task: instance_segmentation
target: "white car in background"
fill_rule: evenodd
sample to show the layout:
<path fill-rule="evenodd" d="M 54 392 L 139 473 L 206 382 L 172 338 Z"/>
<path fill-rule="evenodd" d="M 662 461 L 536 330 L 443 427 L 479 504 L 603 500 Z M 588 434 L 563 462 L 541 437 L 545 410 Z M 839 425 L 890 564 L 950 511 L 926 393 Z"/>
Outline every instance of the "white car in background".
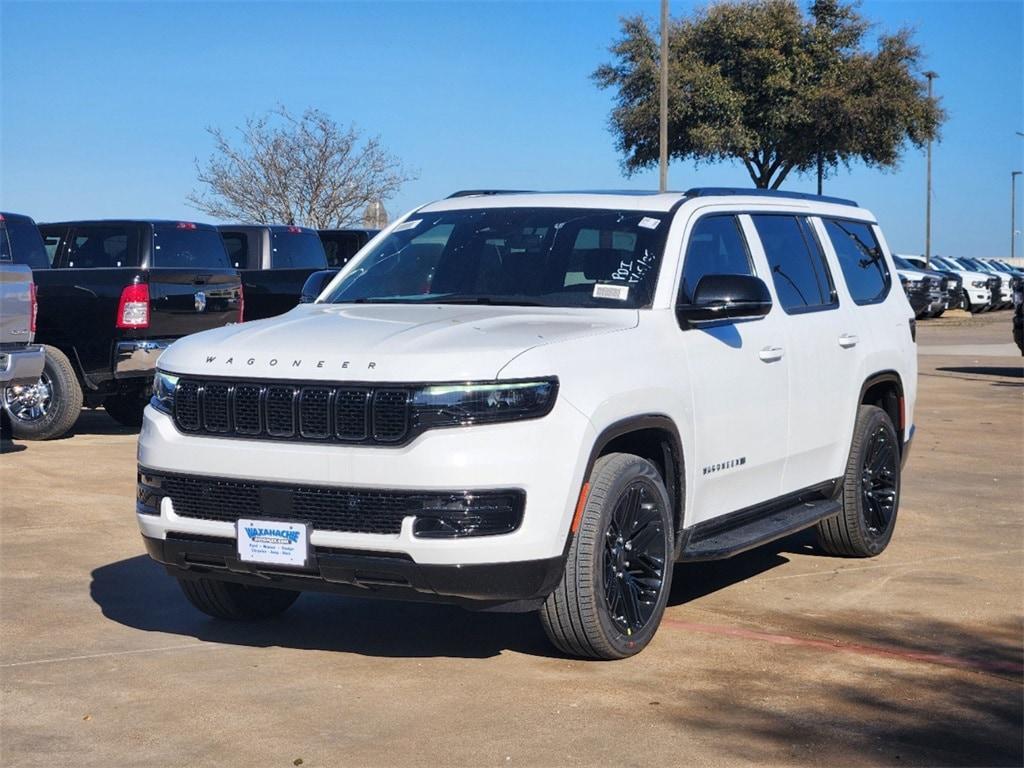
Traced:
<path fill-rule="evenodd" d="M 931 261 L 937 266 L 959 274 L 963 278 L 964 309 L 972 313 L 982 312 L 993 308 L 993 289 L 998 278 L 989 273 L 967 268 L 951 257 L 933 256 Z"/>

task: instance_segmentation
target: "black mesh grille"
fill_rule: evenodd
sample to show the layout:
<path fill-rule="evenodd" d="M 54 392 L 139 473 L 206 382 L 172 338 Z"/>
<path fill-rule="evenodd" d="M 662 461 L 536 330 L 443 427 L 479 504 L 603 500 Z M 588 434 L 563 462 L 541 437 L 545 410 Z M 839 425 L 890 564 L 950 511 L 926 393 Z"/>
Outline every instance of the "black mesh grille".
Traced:
<path fill-rule="evenodd" d="M 367 389 L 338 389 L 335 394 L 334 412 L 335 416 L 335 435 L 342 440 L 361 441 L 367 438 L 368 409 L 371 399 L 372 391 Z"/>
<path fill-rule="evenodd" d="M 207 383 L 204 387 L 202 396 L 203 418 L 203 426 L 208 432 L 224 433 L 229 430 L 228 406 L 229 390 L 229 385 L 221 383 Z"/>
<path fill-rule="evenodd" d="M 233 405 L 235 432 L 246 435 L 258 435 L 262 429 L 262 421 L 260 413 L 260 404 L 262 387 L 257 385 L 236 385 L 234 389 L 234 401 Z"/>
<path fill-rule="evenodd" d="M 178 427 L 184 431 L 216 435 L 361 443 L 400 443 L 410 437 L 410 390 L 392 387 L 380 388 L 310 384 L 306 385 L 265 384 L 256 382 L 204 381 L 182 378 L 176 390 L 174 418 Z"/>
<path fill-rule="evenodd" d="M 330 421 L 330 400 L 332 392 L 329 388 L 321 387 L 306 387 L 301 390 L 299 411 L 300 415 L 300 432 L 303 437 L 314 439 L 325 439 L 331 436 Z"/>
<path fill-rule="evenodd" d="M 185 430 L 194 431 L 200 429 L 199 410 L 199 382 L 193 381 L 180 381 L 175 394 L 175 419 L 179 427 Z"/>
<path fill-rule="evenodd" d="M 263 500 L 271 489 L 279 504 L 282 493 L 290 500 L 288 518 L 310 523 L 315 530 L 394 535 L 400 534 L 403 518 L 415 516 L 422 525 L 424 536 L 450 535 L 453 529 L 460 535 L 488 535 L 511 532 L 521 523 L 525 497 L 518 491 L 437 492 L 433 493 L 309 486 L 266 485 L 256 482 L 181 475 L 161 476 L 146 470 L 147 492 L 170 496 L 176 514 L 183 517 L 234 523 L 239 519 L 277 519 L 281 509 L 264 509 Z M 464 511 L 450 511 L 452 504 L 464 506 Z"/>
<path fill-rule="evenodd" d="M 384 442 L 396 442 L 402 440 L 407 432 L 408 412 L 408 393 L 404 390 L 387 389 L 377 391 L 374 396 L 373 405 L 373 435 L 375 439 Z"/>
<path fill-rule="evenodd" d="M 269 386 L 265 398 L 266 426 L 268 434 L 277 437 L 292 437 L 295 433 L 295 399 L 298 391 L 295 387 L 287 386 Z"/>

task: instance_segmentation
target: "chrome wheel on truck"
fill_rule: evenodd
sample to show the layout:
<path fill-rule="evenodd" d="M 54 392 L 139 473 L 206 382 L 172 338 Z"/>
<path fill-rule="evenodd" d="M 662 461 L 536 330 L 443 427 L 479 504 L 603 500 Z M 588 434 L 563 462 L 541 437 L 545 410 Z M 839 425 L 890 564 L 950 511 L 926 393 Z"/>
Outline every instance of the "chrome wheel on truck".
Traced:
<path fill-rule="evenodd" d="M 63 436 L 74 424 L 82 408 L 83 396 L 76 374 L 68 358 L 59 350 L 53 347 L 44 346 L 46 356 L 43 373 L 35 384 L 18 387 L 7 387 L 0 391 L 0 403 L 10 418 L 12 435 L 17 439 L 30 440 L 44 440 Z"/>

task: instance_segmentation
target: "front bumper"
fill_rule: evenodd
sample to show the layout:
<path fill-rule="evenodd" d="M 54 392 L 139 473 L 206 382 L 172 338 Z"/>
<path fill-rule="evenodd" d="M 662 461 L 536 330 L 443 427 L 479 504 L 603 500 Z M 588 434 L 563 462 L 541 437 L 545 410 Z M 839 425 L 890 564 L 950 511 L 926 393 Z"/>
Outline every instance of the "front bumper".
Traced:
<path fill-rule="evenodd" d="M 540 560 L 466 565 L 440 565 L 418 564 L 409 557 L 314 547 L 308 569 L 286 570 L 239 561 L 234 541 L 172 534 L 165 539 L 143 537 L 147 553 L 155 560 L 165 565 L 169 573 L 178 578 L 210 578 L 255 586 L 327 592 L 352 596 L 453 603 L 482 608 L 521 602 L 523 611 L 534 608 L 556 587 L 563 573 L 564 555 Z"/>
<path fill-rule="evenodd" d="M 156 363 L 161 354 L 173 343 L 174 339 L 148 339 L 144 340 L 121 341 L 117 343 L 115 353 L 115 363 L 114 368 L 115 378 L 125 378 L 149 376 L 153 375 L 156 367 Z"/>
<path fill-rule="evenodd" d="M 301 443 L 188 435 L 177 430 L 170 416 L 147 406 L 138 444 L 138 464 L 154 472 L 275 485 L 306 486 L 402 492 L 442 493 L 455 489 L 468 492 L 518 488 L 525 496 L 521 525 L 510 533 L 449 539 L 415 537 L 412 517 L 404 517 L 398 533 L 363 533 L 312 528 L 309 541 L 313 547 L 406 555 L 416 564 L 460 566 L 542 560 L 562 556 L 595 434 L 591 423 L 561 396 L 547 417 L 527 421 L 430 430 L 406 445 L 395 447 Z M 235 523 L 177 515 L 171 497 L 164 497 L 158 514 L 136 514 L 142 535 L 162 540 L 175 535 L 221 538 L 234 547 Z"/>
<path fill-rule="evenodd" d="M 0 351 L 0 384 L 7 386 L 27 386 L 37 383 L 43 370 L 45 362 L 45 350 L 39 345 L 30 345 L 25 347 L 16 349 L 9 349 Z"/>

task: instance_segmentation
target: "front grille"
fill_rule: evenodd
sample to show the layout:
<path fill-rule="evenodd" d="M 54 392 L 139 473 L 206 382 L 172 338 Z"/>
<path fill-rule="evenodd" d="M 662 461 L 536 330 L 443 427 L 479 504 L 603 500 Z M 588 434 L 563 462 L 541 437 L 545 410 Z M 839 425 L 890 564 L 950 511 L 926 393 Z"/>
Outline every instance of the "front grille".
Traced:
<path fill-rule="evenodd" d="M 520 525 L 525 500 L 521 491 L 438 492 L 433 493 L 294 485 L 288 486 L 196 476 L 160 475 L 144 470 L 147 493 L 170 496 L 176 514 L 182 517 L 234 523 L 239 519 L 289 519 L 310 523 L 314 530 L 395 535 L 400 534 L 403 518 L 412 517 L 431 523 L 424 535 L 436 537 L 438 528 L 445 530 L 462 525 L 457 535 L 490 535 L 510 532 Z"/>
<path fill-rule="evenodd" d="M 410 437 L 410 391 L 402 388 L 386 387 L 375 388 L 346 385 L 311 385 L 213 381 L 182 379 L 178 384 L 175 396 L 174 419 L 178 429 L 190 433 L 270 439 L 398 444 Z"/>

